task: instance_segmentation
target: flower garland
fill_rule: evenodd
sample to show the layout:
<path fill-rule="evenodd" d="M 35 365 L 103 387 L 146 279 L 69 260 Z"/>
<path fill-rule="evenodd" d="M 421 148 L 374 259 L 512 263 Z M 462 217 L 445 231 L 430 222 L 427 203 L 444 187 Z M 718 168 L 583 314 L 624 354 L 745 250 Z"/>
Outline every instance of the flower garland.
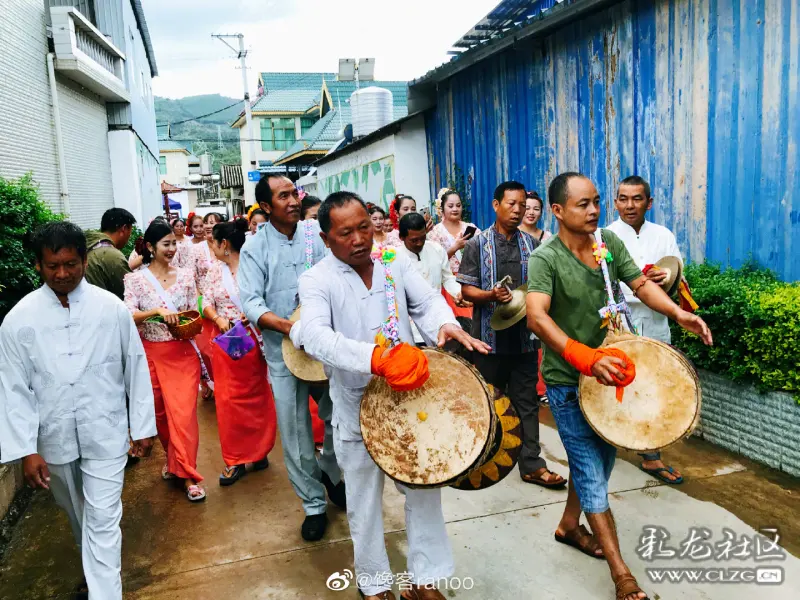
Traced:
<path fill-rule="evenodd" d="M 385 348 L 394 346 L 400 342 L 399 330 L 398 309 L 396 297 L 396 284 L 391 271 L 389 264 L 395 260 L 396 256 L 396 252 L 393 248 L 384 246 L 374 245 L 370 256 L 374 260 L 380 260 L 384 268 L 385 280 L 385 293 L 388 312 L 388 316 L 386 320 L 382 325 L 381 330 L 377 335 L 375 340 L 377 345 Z"/>

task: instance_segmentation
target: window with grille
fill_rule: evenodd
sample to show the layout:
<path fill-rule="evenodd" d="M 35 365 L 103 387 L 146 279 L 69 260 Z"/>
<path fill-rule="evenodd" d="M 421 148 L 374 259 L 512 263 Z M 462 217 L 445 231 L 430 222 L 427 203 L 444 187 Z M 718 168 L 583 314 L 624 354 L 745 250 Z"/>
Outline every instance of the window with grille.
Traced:
<path fill-rule="evenodd" d="M 263 151 L 284 151 L 289 149 L 296 141 L 296 135 L 295 122 L 294 118 L 272 118 L 272 119 L 261 119 L 261 142 Z"/>

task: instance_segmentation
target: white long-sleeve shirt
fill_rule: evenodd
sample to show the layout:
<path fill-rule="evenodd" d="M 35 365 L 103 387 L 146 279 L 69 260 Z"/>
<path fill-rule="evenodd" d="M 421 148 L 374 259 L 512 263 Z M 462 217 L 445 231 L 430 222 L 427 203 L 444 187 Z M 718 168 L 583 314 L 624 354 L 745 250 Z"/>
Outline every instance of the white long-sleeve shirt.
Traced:
<path fill-rule="evenodd" d="M 631 256 L 639 268 L 643 269 L 647 264 L 654 264 L 666 256 L 674 256 L 684 262 L 674 234 L 666 227 L 645 221 L 638 234 L 632 227 L 618 218 L 608 228 L 623 241 Z M 635 324 L 640 334 L 667 343 L 671 343 L 671 337 L 668 318 L 647 307 L 637 298 L 633 294 L 629 287 L 622 283 L 621 288 L 628 304 Z"/>
<path fill-rule="evenodd" d="M 443 287 L 449 294 L 455 298 L 461 293 L 461 285 L 457 281 L 451 269 L 447 253 L 439 243 L 431 241 L 426 241 L 419 255 L 409 250 L 402 244 L 396 248 L 397 252 L 406 256 L 414 267 L 427 282 L 435 289 L 440 291 Z M 412 331 L 416 344 L 422 344 L 424 340 L 413 322 L 412 324 Z"/>
<path fill-rule="evenodd" d="M 153 392 L 148 366 L 142 343 L 130 313 L 122 301 L 112 294 L 84 281 L 68 296 L 69 308 L 63 307 L 54 292 L 46 285 L 27 295 L 9 312 L 0 328 L 0 461 L 5 463 L 37 453 L 49 464 L 65 464 L 81 457 L 99 460 L 117 458 L 125 454 L 129 448 L 128 427 L 134 440 L 155 436 L 156 432 Z M 126 410 L 126 395 L 130 400 Z"/>
<path fill-rule="evenodd" d="M 359 419 L 360 403 L 366 386 L 371 378 L 371 362 L 376 337 L 388 315 L 385 291 L 385 273 L 382 265 L 376 260 L 371 288 L 367 289 L 361 278 L 350 266 L 330 255 L 299 278 L 299 292 L 302 309 L 301 337 L 305 351 L 323 363 L 329 376 L 330 392 L 333 405 L 332 424 L 338 428 L 342 440 L 361 440 Z M 449 323 L 459 326 L 453 314 L 439 290 L 434 290 L 420 275 L 405 256 L 399 253 L 390 266 L 395 283 L 400 335 L 401 341 L 414 344 L 409 317 L 413 318 L 422 333 L 430 340 L 436 340 L 442 326 Z"/>

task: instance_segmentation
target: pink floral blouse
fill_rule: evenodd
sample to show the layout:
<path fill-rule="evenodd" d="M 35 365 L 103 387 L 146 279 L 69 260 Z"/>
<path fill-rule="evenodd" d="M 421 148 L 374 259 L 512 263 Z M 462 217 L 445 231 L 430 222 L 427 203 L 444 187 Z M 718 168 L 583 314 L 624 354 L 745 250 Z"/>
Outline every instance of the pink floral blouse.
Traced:
<path fill-rule="evenodd" d="M 399 234 L 399 230 L 395 229 L 388 233 L 385 240 L 383 244 L 384 246 L 393 247 L 398 247 L 402 244 L 402 240 L 400 238 Z"/>
<path fill-rule="evenodd" d="M 125 288 L 124 301 L 131 313 L 144 312 L 158 308 L 168 308 L 142 271 L 136 271 L 125 276 L 124 280 Z M 165 291 L 171 299 L 178 311 L 196 310 L 197 302 L 197 293 L 192 270 L 178 268 L 176 282 Z M 164 342 L 175 341 L 165 324 L 144 322 L 137 326 L 142 339 L 151 342 Z"/>
<path fill-rule="evenodd" d="M 438 242 L 447 252 L 455 242 L 455 237 L 451 235 L 442 222 L 434 226 L 428 235 L 429 240 Z M 449 260 L 450 267 L 453 273 L 458 274 L 462 254 L 460 250 L 454 254 Z M 475 226 L 471 223 L 461 222 L 461 234 L 465 231 L 468 226 Z M 476 229 L 475 235 L 479 234 L 480 230 Z"/>
<path fill-rule="evenodd" d="M 213 307 L 220 316 L 233 322 L 241 318 L 242 313 L 232 301 L 224 285 L 222 272 L 225 264 L 220 261 L 215 260 L 209 269 L 204 281 L 203 286 L 204 291 L 203 298 L 203 308 L 209 307 Z M 239 289 L 238 282 L 234 274 L 233 279 L 235 293 L 239 295 Z"/>
<path fill-rule="evenodd" d="M 210 249 L 207 240 L 199 244 L 194 244 L 191 249 L 192 254 L 191 263 L 191 267 L 194 271 L 195 283 L 198 291 L 200 295 L 205 295 L 204 285 L 206 276 L 211 266 L 217 261 Z"/>
<path fill-rule="evenodd" d="M 192 251 L 193 245 L 190 238 L 184 238 L 184 240 L 177 243 L 177 250 L 171 264 L 176 267 L 181 268 L 193 268 L 193 263 L 194 259 Z"/>

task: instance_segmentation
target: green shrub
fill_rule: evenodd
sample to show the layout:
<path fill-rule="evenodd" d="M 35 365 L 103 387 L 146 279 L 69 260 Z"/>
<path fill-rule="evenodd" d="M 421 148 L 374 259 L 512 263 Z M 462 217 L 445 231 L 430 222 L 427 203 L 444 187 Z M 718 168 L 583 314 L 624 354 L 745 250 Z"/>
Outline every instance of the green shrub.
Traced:
<path fill-rule="evenodd" d="M 714 337 L 714 346 L 708 348 L 695 336 L 672 324 L 673 343 L 688 355 L 697 366 L 741 382 L 754 384 L 761 391 L 778 390 L 793 393 L 800 401 L 800 369 L 798 365 L 800 354 L 800 285 L 781 282 L 773 273 L 750 263 L 739 269 L 721 270 L 719 266 L 703 264 L 687 266 L 685 273 L 695 299 L 700 307 L 697 312 L 708 324 Z"/>
<path fill-rule="evenodd" d="M 122 248 L 121 251 L 126 258 L 129 258 L 135 247 L 135 244 L 138 239 L 143 236 L 143 232 L 139 229 L 138 225 L 134 224 L 132 228 L 132 232 L 128 242 L 125 247 Z"/>
<path fill-rule="evenodd" d="M 39 198 L 37 189 L 29 174 L 17 181 L 0 178 L 0 283 L 4 288 L 0 294 L 0 323 L 8 312 L 20 299 L 40 285 L 40 279 L 34 267 L 35 257 L 31 247 L 31 236 L 36 229 L 47 222 L 62 220 L 62 216 L 55 213 Z"/>

